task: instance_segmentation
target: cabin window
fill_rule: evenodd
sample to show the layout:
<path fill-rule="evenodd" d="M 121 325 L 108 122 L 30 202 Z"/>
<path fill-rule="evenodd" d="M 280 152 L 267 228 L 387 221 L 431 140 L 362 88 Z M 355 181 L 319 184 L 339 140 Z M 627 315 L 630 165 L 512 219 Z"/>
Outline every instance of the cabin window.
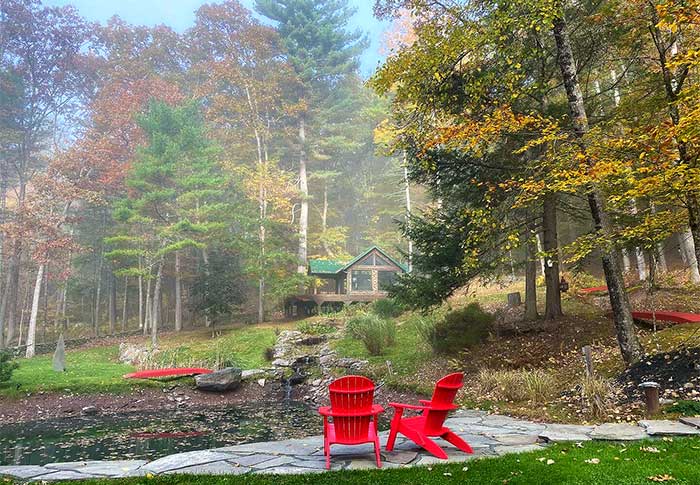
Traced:
<path fill-rule="evenodd" d="M 378 271 L 378 284 L 380 290 L 385 291 L 396 281 L 396 272 L 392 271 Z"/>
<path fill-rule="evenodd" d="M 372 291 L 372 271 L 354 270 L 352 272 L 352 291 Z"/>

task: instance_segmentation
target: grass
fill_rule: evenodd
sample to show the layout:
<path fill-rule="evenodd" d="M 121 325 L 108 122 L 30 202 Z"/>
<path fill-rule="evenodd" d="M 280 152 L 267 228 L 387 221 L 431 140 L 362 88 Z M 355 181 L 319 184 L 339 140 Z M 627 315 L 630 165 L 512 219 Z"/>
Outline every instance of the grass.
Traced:
<path fill-rule="evenodd" d="M 123 394 L 137 387 L 161 385 L 152 381 L 131 381 L 123 379 L 123 375 L 133 371 L 135 367 L 118 362 L 118 345 L 105 345 L 83 349 L 70 350 L 66 352 L 67 370 L 63 374 L 52 371 L 52 354 L 47 354 L 28 359 L 18 359 L 19 367 L 14 373 L 10 381 L 0 386 L 0 396 L 15 398 L 24 397 L 27 393 L 48 392 L 70 392 L 79 394 L 100 393 Z M 235 363 L 245 369 L 266 367 L 270 364 L 265 360 L 264 351 L 276 342 L 275 328 L 287 328 L 288 325 L 250 325 L 221 331 L 221 335 L 212 339 L 210 329 L 183 332 L 179 334 L 171 333 L 162 336 L 159 345 L 163 350 L 161 366 L 172 365 L 177 366 L 193 364 L 209 366 L 218 361 Z M 149 340 L 145 336 L 142 343 L 146 344 Z"/>
<path fill-rule="evenodd" d="M 549 484 L 592 484 L 638 485 L 666 481 L 675 484 L 700 484 L 700 467 L 697 463 L 700 446 L 700 438 L 667 441 L 649 441 L 623 444 L 592 442 L 576 445 L 555 445 L 543 451 L 507 455 L 502 457 L 482 459 L 463 463 L 423 467 L 377 470 L 332 472 L 323 474 L 270 476 L 260 475 L 214 476 L 199 476 L 177 475 L 111 480 L 89 480 L 81 483 L 88 485 L 111 484 L 138 485 L 142 484 L 161 485 L 209 484 L 214 485 L 294 485 L 314 483 L 320 485 L 365 484 L 393 485 L 404 484 L 496 484 L 500 485 Z"/>
<path fill-rule="evenodd" d="M 161 340 L 160 346 L 166 353 L 164 359 L 172 359 L 168 364 L 183 365 L 197 364 L 208 366 L 214 366 L 217 360 L 234 363 L 244 369 L 252 369 L 270 366 L 265 357 L 265 349 L 274 345 L 276 341 L 276 329 L 282 330 L 291 328 L 290 324 L 262 324 L 241 326 L 231 329 L 223 330 L 220 336 L 211 339 L 211 331 L 203 329 L 179 334 L 170 334 Z"/>
<path fill-rule="evenodd" d="M 66 361 L 66 372 L 60 373 L 52 370 L 52 355 L 43 355 L 28 359 L 18 359 L 19 368 L 15 370 L 10 381 L 0 386 L 0 395 L 11 397 L 20 397 L 29 392 L 63 392 L 68 389 L 74 393 L 89 393 L 98 392 L 121 393 L 128 392 L 134 385 L 133 381 L 127 381 L 122 378 L 123 374 L 133 371 L 133 366 L 117 363 L 118 351 L 118 346 L 112 345 L 67 352 Z"/>

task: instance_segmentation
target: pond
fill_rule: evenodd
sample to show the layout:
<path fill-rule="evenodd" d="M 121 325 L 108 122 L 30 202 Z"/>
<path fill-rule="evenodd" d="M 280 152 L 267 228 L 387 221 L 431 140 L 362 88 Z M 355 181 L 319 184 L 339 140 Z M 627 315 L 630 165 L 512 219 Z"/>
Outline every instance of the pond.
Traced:
<path fill-rule="evenodd" d="M 249 403 L 243 406 L 210 408 L 196 410 L 188 409 L 160 412 L 138 412 L 88 417 L 65 418 L 30 422 L 0 426 L 0 465 L 46 464 L 52 462 L 128 459 L 152 459 L 179 452 L 256 442 L 297 438 L 322 433 L 322 421 L 316 411 L 303 404 L 293 402 Z"/>

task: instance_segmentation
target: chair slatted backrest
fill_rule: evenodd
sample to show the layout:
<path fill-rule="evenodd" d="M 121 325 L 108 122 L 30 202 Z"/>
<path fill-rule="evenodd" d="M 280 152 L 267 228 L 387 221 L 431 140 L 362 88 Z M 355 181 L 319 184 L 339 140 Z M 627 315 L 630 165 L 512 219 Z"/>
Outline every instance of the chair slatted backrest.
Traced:
<path fill-rule="evenodd" d="M 329 389 L 331 408 L 334 415 L 333 420 L 336 438 L 340 442 L 353 443 L 366 441 L 369 429 L 375 387 L 373 382 L 365 377 L 352 375 L 343 377 L 331 383 Z"/>
<path fill-rule="evenodd" d="M 445 420 L 450 410 L 454 408 L 454 401 L 458 391 L 462 388 L 464 375 L 460 372 L 447 375 L 437 382 L 434 391 L 430 404 L 430 409 L 425 412 L 425 430 L 429 433 L 437 433 L 443 426 Z"/>

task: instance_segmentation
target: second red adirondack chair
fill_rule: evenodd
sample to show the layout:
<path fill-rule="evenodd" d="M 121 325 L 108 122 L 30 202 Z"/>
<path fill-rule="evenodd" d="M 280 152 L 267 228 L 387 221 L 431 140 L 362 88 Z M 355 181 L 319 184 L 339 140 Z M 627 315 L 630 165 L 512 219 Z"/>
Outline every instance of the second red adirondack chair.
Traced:
<path fill-rule="evenodd" d="M 437 383 L 431 401 L 421 400 L 422 406 L 396 403 L 388 403 L 395 408 L 395 413 L 391 423 L 390 433 L 386 448 L 389 451 L 393 450 L 397 434 L 402 434 L 438 458 L 447 459 L 448 457 L 444 450 L 430 438 L 440 437 L 451 443 L 459 449 L 469 454 L 473 453 L 472 447 L 448 428 L 444 426 L 444 422 L 449 412 L 459 408 L 453 403 L 458 390 L 463 386 L 463 373 L 454 373 L 440 379 Z M 415 417 L 403 418 L 403 409 L 419 410 L 423 411 L 421 415 Z"/>
<path fill-rule="evenodd" d="M 373 405 L 373 398 L 375 386 L 371 380 L 362 376 L 347 376 L 330 383 L 329 390 L 331 406 L 319 408 L 319 412 L 324 418 L 324 451 L 326 458 L 326 468 L 330 469 L 330 446 L 334 444 L 353 445 L 368 443 L 373 443 L 377 465 L 381 469 L 380 448 L 377 426 L 378 415 L 384 411 L 383 406 Z"/>

